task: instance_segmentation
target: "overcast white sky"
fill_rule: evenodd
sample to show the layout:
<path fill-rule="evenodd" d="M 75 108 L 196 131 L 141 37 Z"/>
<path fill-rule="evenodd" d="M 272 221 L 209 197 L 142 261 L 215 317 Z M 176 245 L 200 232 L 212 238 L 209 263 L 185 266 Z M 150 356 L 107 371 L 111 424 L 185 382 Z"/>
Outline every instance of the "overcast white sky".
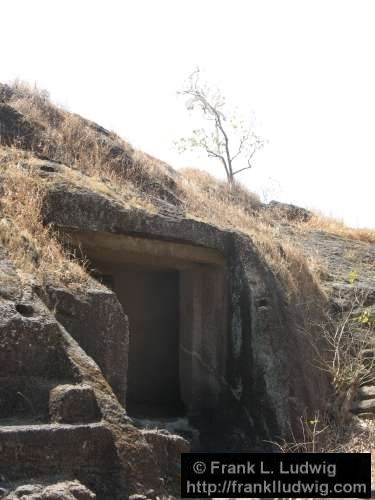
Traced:
<path fill-rule="evenodd" d="M 258 155 L 253 169 L 242 174 L 241 179 L 248 187 L 268 197 L 319 209 L 327 214 L 336 216 L 355 226 L 375 227 L 375 150 L 374 146 L 375 118 L 375 2 L 368 0 L 124 0 L 12 0 L 1 2 L 0 51 L 0 82 L 20 78 L 48 89 L 55 101 L 117 132 L 136 146 L 176 167 L 195 166 L 219 173 L 220 169 L 211 159 L 177 154 L 173 147 L 173 140 L 186 133 L 191 125 L 182 101 L 176 98 L 176 91 L 197 64 L 205 70 L 208 78 L 219 86 L 229 101 L 255 113 L 258 132 L 269 141 Z"/>

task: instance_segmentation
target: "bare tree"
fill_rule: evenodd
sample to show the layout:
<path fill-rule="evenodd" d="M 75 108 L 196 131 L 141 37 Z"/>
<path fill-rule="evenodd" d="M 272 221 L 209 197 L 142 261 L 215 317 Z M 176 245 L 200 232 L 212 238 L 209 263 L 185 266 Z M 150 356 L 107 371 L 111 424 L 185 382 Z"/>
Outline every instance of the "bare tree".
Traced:
<path fill-rule="evenodd" d="M 201 82 L 199 67 L 189 77 L 185 86 L 178 94 L 187 97 L 186 105 L 187 109 L 199 111 L 201 116 L 206 123 L 204 127 L 193 129 L 191 137 L 179 139 L 176 143 L 180 152 L 189 150 L 203 151 L 210 157 L 219 160 L 224 168 L 229 186 L 233 187 L 235 175 L 252 167 L 254 155 L 263 145 L 263 140 L 255 134 L 251 125 L 246 123 L 235 110 L 228 110 L 225 99 L 219 91 Z"/>

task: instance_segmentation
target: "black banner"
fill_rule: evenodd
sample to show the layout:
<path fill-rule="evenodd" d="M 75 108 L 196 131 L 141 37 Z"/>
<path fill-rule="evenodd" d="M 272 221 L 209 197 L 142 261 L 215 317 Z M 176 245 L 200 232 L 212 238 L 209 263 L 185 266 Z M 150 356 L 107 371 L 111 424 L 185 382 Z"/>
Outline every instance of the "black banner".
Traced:
<path fill-rule="evenodd" d="M 214 454 L 192 453 L 182 455 L 181 498 L 249 498 L 253 497 L 267 498 L 371 498 L 371 453 L 269 453 L 239 454 Z"/>

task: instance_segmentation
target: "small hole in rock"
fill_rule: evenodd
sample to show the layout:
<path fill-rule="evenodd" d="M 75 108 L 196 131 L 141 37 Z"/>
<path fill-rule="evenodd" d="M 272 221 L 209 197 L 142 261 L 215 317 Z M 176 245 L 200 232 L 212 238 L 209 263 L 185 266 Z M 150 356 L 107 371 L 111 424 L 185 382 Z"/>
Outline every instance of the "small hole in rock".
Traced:
<path fill-rule="evenodd" d="M 33 316 L 34 312 L 34 310 L 32 306 L 28 304 L 16 304 L 16 306 L 15 306 L 18 313 L 22 315 L 22 316 L 29 317 Z"/>
<path fill-rule="evenodd" d="M 265 307 L 269 304 L 268 303 L 267 299 L 263 298 L 264 299 L 259 299 L 257 302 L 257 307 Z"/>
<path fill-rule="evenodd" d="M 40 170 L 47 172 L 56 172 L 56 169 L 53 167 L 49 165 L 41 165 L 40 168 Z"/>

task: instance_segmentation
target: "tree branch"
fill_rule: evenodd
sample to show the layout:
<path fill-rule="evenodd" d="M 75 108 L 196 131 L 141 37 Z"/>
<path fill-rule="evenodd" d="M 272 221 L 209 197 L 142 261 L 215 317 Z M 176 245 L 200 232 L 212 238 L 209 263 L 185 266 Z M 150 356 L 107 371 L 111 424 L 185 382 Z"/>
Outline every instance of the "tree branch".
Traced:
<path fill-rule="evenodd" d="M 227 177 L 229 178 L 230 174 L 229 175 L 229 170 L 228 170 L 226 162 L 223 156 L 213 152 L 207 149 L 206 148 L 206 152 L 207 152 L 209 156 L 214 157 L 215 157 L 221 160 L 225 169 Z"/>
<path fill-rule="evenodd" d="M 245 144 L 249 137 L 249 134 L 242 136 L 241 141 L 240 139 L 240 144 L 237 152 L 231 159 L 232 162 L 241 154 L 244 143 Z"/>
<path fill-rule="evenodd" d="M 239 128 L 239 139 L 238 148 L 235 154 L 231 155 L 231 147 L 230 139 L 233 139 L 228 134 L 224 123 L 226 116 L 221 110 L 225 103 L 225 100 L 219 92 L 212 92 L 199 82 L 199 67 L 190 76 L 188 85 L 178 94 L 187 96 L 191 99 L 187 103 L 188 109 L 193 109 L 197 106 L 203 114 L 205 119 L 214 122 L 214 131 L 211 136 L 205 132 L 199 141 L 199 147 L 205 150 L 209 157 L 218 158 L 223 164 L 229 184 L 232 184 L 234 175 L 251 168 L 251 161 L 258 148 L 259 150 L 258 138 L 254 135 L 254 145 L 252 131 L 243 127 Z M 235 171 L 233 169 L 233 161 L 237 159 L 241 154 L 247 157 L 247 166 Z"/>
<path fill-rule="evenodd" d="M 233 171 L 233 176 L 243 171 L 251 168 L 252 166 L 253 165 L 249 165 L 247 166 L 242 168 L 234 172 Z"/>

